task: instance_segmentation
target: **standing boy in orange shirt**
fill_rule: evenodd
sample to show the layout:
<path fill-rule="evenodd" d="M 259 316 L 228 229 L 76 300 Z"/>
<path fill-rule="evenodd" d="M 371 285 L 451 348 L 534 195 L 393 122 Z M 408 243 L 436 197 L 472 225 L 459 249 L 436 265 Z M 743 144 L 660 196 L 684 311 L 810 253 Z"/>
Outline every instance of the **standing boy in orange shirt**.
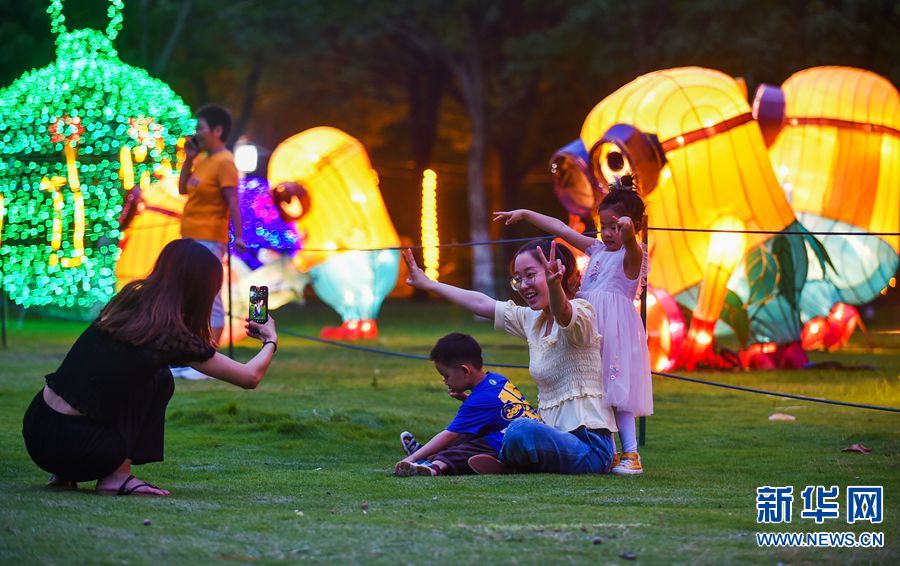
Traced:
<path fill-rule="evenodd" d="M 229 238 L 229 220 L 231 220 L 235 238 L 234 245 L 238 251 L 244 251 L 246 247 L 243 240 L 241 219 L 237 192 L 238 174 L 233 155 L 225 146 L 232 124 L 231 114 L 226 108 L 216 105 L 205 105 L 196 112 L 197 126 L 195 135 L 185 142 L 185 160 L 179 179 L 179 193 L 189 197 L 182 214 L 181 233 L 182 237 L 196 240 L 222 260 L 226 254 Z M 211 318 L 212 336 L 218 345 L 226 322 L 220 293 L 216 297 Z"/>

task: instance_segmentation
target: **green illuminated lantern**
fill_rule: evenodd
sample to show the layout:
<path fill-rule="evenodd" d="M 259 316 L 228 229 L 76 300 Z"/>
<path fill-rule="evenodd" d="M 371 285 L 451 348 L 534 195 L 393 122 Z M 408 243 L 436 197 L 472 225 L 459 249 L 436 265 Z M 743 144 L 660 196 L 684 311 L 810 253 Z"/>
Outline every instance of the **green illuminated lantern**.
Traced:
<path fill-rule="evenodd" d="M 115 269 L 121 236 L 119 220 L 132 188 L 163 180 L 178 168 L 180 138 L 195 128 L 189 107 L 166 84 L 119 60 L 113 44 L 122 24 L 123 0 L 111 0 L 108 10 L 110 21 L 105 31 L 86 29 L 66 31 L 61 0 L 52 0 L 48 12 L 56 39 L 57 61 L 44 68 L 28 72 L 0 92 L 0 270 L 3 287 L 12 300 L 25 307 L 37 307 L 58 315 L 86 319 L 94 316 L 116 291 Z"/>

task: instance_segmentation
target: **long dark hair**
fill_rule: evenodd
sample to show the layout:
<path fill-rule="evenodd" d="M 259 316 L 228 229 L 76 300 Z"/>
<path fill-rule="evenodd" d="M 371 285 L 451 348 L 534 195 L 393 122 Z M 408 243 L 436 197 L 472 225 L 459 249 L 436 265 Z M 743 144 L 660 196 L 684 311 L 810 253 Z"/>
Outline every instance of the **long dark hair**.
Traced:
<path fill-rule="evenodd" d="M 573 253 L 565 244 L 558 243 L 556 247 L 556 258 L 561 260 L 565 269 L 565 273 L 562 283 L 562 287 L 566 297 L 572 298 L 577 290 L 578 285 L 580 278 L 576 261 Z M 515 269 L 515 259 L 521 254 L 529 252 L 537 258 L 537 249 L 541 249 L 545 257 L 549 259 L 551 248 L 551 240 L 547 239 L 536 239 L 528 242 L 518 249 L 510 264 L 510 273 L 514 275 Z"/>
<path fill-rule="evenodd" d="M 125 286 L 105 307 L 98 318 L 98 327 L 111 335 L 116 340 L 140 346 L 151 342 L 158 343 L 191 335 L 197 336 L 210 346 L 214 346 L 210 326 L 210 317 L 214 300 L 223 283 L 223 270 L 219 259 L 204 246 L 190 239 L 181 239 L 169 243 L 161 252 L 152 271 L 145 279 L 133 281 Z"/>

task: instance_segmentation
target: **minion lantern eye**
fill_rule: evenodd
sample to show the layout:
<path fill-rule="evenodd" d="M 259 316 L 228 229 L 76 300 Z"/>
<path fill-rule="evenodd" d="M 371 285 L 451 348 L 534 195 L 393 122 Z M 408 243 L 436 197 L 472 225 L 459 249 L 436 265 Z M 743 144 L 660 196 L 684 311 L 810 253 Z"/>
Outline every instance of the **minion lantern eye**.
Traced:
<path fill-rule="evenodd" d="M 295 182 L 285 182 L 277 185 L 270 190 L 271 196 L 278 209 L 280 215 L 283 221 L 288 222 L 294 222 L 299 220 L 309 212 L 311 203 L 311 199 L 308 190 L 302 185 Z"/>
<path fill-rule="evenodd" d="M 625 161 L 623 156 L 620 152 L 616 151 L 610 151 L 606 156 L 606 163 L 609 169 L 614 172 L 618 172 L 622 170 L 625 166 Z"/>
<path fill-rule="evenodd" d="M 646 195 L 656 187 L 661 169 L 666 161 L 664 153 L 655 135 L 643 133 L 634 127 L 626 124 L 617 124 L 609 128 L 591 150 L 590 157 L 593 172 L 602 186 L 612 182 L 614 178 L 629 175 L 636 181 L 641 194 Z"/>

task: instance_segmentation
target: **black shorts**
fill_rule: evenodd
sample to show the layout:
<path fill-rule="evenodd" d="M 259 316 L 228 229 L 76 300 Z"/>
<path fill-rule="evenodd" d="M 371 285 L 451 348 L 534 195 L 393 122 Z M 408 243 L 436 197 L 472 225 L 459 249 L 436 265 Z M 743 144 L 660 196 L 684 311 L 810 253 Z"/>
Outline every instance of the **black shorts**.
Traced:
<path fill-rule="evenodd" d="M 103 423 L 81 416 L 65 415 L 50 408 L 43 399 L 43 389 L 34 398 L 23 419 L 23 436 L 27 450 L 33 461 L 42 469 L 66 479 L 79 482 L 96 480 L 113 472 L 126 458 L 125 442 L 112 424 Z"/>
<path fill-rule="evenodd" d="M 474 455 L 487 454 L 497 457 L 498 453 L 491 446 L 483 436 L 471 435 L 461 435 L 454 444 L 430 457 L 430 461 L 440 461 L 447 465 L 447 470 L 441 473 L 448 475 L 463 475 L 476 473 L 468 466 L 468 459 Z"/>
<path fill-rule="evenodd" d="M 136 465 L 163 460 L 165 415 L 167 405 L 174 391 L 174 382 L 168 368 L 162 368 L 151 379 L 136 390 L 118 406 L 115 417 L 106 422 L 82 416 L 65 415 L 49 407 L 44 400 L 42 389 L 34 398 L 23 419 L 23 436 L 29 455 L 39 467 L 64 479 L 81 482 L 100 479 L 112 473 L 128 459 Z"/>

